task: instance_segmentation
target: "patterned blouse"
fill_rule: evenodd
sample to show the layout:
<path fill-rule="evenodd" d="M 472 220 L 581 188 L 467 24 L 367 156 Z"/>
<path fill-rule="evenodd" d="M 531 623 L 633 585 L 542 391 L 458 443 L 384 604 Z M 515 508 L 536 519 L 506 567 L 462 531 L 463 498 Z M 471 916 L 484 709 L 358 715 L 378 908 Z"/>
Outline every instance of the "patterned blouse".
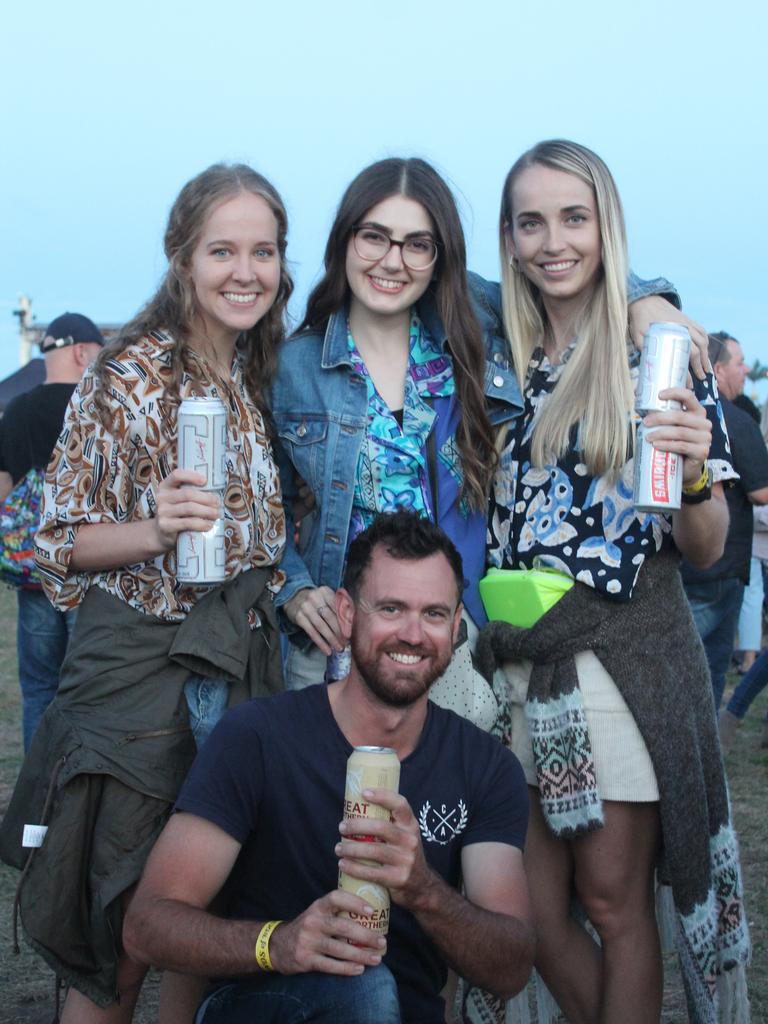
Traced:
<path fill-rule="evenodd" d="M 509 431 L 491 492 L 488 563 L 497 568 L 553 568 L 617 599 L 629 600 L 643 562 L 671 540 L 672 521 L 670 515 L 636 511 L 633 502 L 633 459 L 628 460 L 617 480 L 607 475 L 591 477 L 576 446 L 554 465 L 537 468 L 531 465 L 532 432 L 538 414 L 548 400 L 577 341 L 572 342 L 560 364 L 553 366 L 540 347 L 531 356 L 524 396 L 524 413 Z M 713 483 L 738 477 L 731 464 L 727 434 L 714 380 L 710 374 L 704 381 L 694 380 L 694 391 L 714 426 L 708 463 Z M 639 371 L 639 354 L 633 347 L 629 355 L 631 379 L 635 386 Z"/>
<path fill-rule="evenodd" d="M 430 401 L 455 394 L 451 356 L 440 351 L 423 328 L 417 315 L 411 318 L 409 359 L 406 376 L 402 417 L 401 423 L 378 392 L 350 332 L 348 336 L 349 349 L 355 371 L 365 380 L 368 399 L 368 425 L 358 460 L 354 489 L 353 508 L 348 544 L 371 523 L 377 512 L 390 512 L 406 508 L 434 518 L 427 461 L 427 440 L 437 414 Z M 451 452 L 439 452 L 443 467 L 453 474 L 460 488 L 462 478 L 458 453 L 454 446 Z"/>
<path fill-rule="evenodd" d="M 78 605 L 90 585 L 97 585 L 139 610 L 169 621 L 179 621 L 211 587 L 175 581 L 176 559 L 174 550 L 145 563 L 95 572 L 70 572 L 69 565 L 76 533 L 82 523 L 124 523 L 152 518 L 156 511 L 156 488 L 177 464 L 176 422 L 178 405 L 167 397 L 173 339 L 169 334 L 157 331 L 135 343 L 106 363 L 103 389 L 114 418 L 110 430 L 105 427 L 97 413 L 93 397 L 96 382 L 90 369 L 85 373 L 70 402 L 63 429 L 47 471 L 41 527 L 37 535 L 36 560 L 44 588 L 57 609 L 66 610 Z M 252 567 L 277 566 L 284 546 L 285 527 L 277 469 L 261 415 L 248 396 L 238 355 L 233 360 L 231 381 L 214 381 L 205 361 L 193 355 L 197 365 L 195 377 L 184 372 L 180 397 L 221 397 L 228 410 L 227 482 L 224 499 L 226 565 L 228 578 Z M 275 568 L 269 588 L 275 593 L 283 584 L 283 573 Z"/>

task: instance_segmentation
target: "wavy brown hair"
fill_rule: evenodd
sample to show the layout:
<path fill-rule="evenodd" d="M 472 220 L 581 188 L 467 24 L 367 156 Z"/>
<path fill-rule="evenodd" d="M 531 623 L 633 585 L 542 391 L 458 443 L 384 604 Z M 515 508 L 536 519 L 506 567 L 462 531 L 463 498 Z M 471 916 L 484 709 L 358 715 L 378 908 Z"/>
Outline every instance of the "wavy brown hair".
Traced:
<path fill-rule="evenodd" d="M 422 159 L 389 158 L 368 166 L 349 185 L 341 200 L 326 246 L 324 261 L 325 274 L 309 296 L 305 317 L 299 329 L 324 330 L 330 316 L 345 306 L 350 298 L 345 266 L 347 248 L 354 226 L 364 220 L 368 210 L 388 198 L 400 195 L 420 203 L 434 223 L 438 250 L 433 279 L 429 287 L 444 328 L 453 363 L 455 387 L 461 411 L 456 437 L 463 473 L 462 496 L 474 510 L 485 506 L 497 456 L 484 395 L 485 357 L 482 331 L 473 311 L 467 279 L 465 238 L 456 204 L 450 188 L 434 168 Z"/>
<path fill-rule="evenodd" d="M 265 315 L 249 330 L 241 334 L 237 345 L 244 355 L 245 383 L 251 398 L 261 410 L 266 412 L 264 394 L 275 371 L 277 346 L 284 336 L 286 306 L 294 285 L 286 266 L 287 214 L 278 192 L 265 178 L 247 165 L 218 163 L 211 166 L 191 180 L 183 187 L 171 209 L 164 237 L 164 249 L 168 262 L 168 269 L 156 293 L 122 329 L 116 338 L 100 352 L 95 363 L 96 387 L 93 395 L 97 409 L 106 426 L 111 414 L 104 393 L 104 373 L 107 362 L 152 331 L 167 330 L 177 343 L 172 353 L 172 378 L 168 397 L 178 399 L 183 371 L 194 373 L 195 362 L 190 358 L 189 341 L 197 311 L 197 301 L 189 270 L 191 260 L 208 216 L 220 204 L 245 192 L 264 198 L 277 220 L 277 241 L 280 260 L 280 281 L 275 301 Z"/>

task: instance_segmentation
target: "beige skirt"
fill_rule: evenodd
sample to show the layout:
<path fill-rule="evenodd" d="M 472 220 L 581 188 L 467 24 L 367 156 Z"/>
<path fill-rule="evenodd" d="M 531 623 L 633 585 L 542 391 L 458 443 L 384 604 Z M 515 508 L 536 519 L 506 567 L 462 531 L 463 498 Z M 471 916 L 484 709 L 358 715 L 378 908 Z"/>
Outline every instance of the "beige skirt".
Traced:
<path fill-rule="evenodd" d="M 575 657 L 580 689 L 588 725 L 600 798 L 607 800 L 633 802 L 653 802 L 659 799 L 658 787 L 653 765 L 637 725 L 617 687 L 596 656 L 590 651 L 578 653 Z M 504 677 L 495 679 L 495 686 L 506 692 L 512 721 L 511 746 L 522 765 L 529 785 L 537 785 L 531 742 L 524 710 L 532 661 L 507 662 L 498 670 Z"/>

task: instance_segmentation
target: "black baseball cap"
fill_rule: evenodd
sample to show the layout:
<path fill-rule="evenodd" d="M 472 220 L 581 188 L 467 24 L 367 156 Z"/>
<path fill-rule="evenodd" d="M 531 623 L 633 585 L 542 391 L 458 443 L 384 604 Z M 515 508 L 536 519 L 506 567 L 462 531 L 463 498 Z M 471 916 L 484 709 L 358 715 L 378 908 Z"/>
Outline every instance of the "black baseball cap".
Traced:
<path fill-rule="evenodd" d="M 53 320 L 48 326 L 44 337 L 40 343 L 40 351 L 44 353 L 60 348 L 78 343 L 91 343 L 103 346 L 107 343 L 98 328 L 90 319 L 80 314 L 67 312 Z"/>

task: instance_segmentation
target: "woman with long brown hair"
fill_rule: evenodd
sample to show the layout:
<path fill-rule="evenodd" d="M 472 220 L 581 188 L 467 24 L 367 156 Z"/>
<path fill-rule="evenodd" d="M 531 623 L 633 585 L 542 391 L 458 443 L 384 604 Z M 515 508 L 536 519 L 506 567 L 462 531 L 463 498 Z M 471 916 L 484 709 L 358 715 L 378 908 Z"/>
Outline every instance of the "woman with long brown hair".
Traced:
<path fill-rule="evenodd" d="M 476 585 L 484 565 L 487 496 L 495 460 L 493 427 L 513 417 L 519 409 L 519 391 L 505 352 L 500 321 L 492 311 L 488 288 L 478 279 L 468 280 L 463 230 L 451 191 L 435 169 L 421 159 L 390 158 L 367 167 L 352 182 L 342 198 L 326 246 L 324 275 L 310 296 L 305 317 L 297 333 L 282 346 L 272 397 L 272 410 L 286 460 L 283 485 L 291 492 L 296 471 L 314 493 L 316 507 L 295 546 L 289 530 L 284 568 L 288 579 L 280 599 L 291 633 L 285 673 L 288 687 L 322 680 L 327 656 L 343 648 L 332 597 L 340 583 L 348 545 L 377 512 L 409 507 L 429 516 L 445 529 L 462 554 L 468 582 L 463 599 L 471 621 L 485 621 Z M 344 675 L 343 665 L 330 664 L 330 675 Z"/>
<path fill-rule="evenodd" d="M 59 975 L 71 984 L 61 1024 L 130 1021 L 145 969 L 129 960 L 120 943 L 123 909 L 194 755 L 229 703 L 281 689 L 278 634 L 272 599 L 283 579 L 278 564 L 284 547 L 285 529 L 277 468 L 273 459 L 264 402 L 292 284 L 285 265 L 286 213 L 280 197 L 268 181 L 247 166 L 217 164 L 186 184 L 172 207 L 164 240 L 169 267 L 156 294 L 100 355 L 75 392 L 47 476 L 37 559 L 43 584 L 56 608 L 79 607 L 78 622 L 62 673 L 60 687 L 27 758 L 4 827 L 4 853 L 15 837 L 16 810 L 48 825 L 45 843 L 27 863 L 20 897 L 25 928 Z M 225 405 L 227 425 L 226 478 L 222 496 L 202 489 L 203 475 L 177 466 L 177 415 L 182 400 L 192 397 L 217 398 Z M 182 531 L 206 531 L 219 516 L 224 520 L 226 579 L 219 585 L 191 583 L 177 579 L 176 542 Z"/>

